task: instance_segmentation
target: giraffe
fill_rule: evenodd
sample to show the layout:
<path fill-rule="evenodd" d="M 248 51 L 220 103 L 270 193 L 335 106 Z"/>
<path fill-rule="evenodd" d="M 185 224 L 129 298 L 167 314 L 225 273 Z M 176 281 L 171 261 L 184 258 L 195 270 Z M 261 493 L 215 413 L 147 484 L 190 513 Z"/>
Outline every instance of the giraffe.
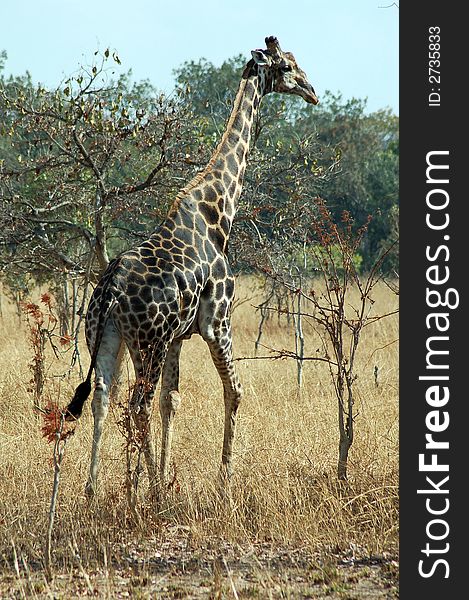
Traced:
<path fill-rule="evenodd" d="M 91 392 L 91 376 L 95 370 L 95 383 L 92 404 L 94 423 L 90 470 L 86 490 L 91 497 L 96 492 L 99 456 L 103 428 L 109 407 L 109 390 L 122 348 L 127 346 L 135 371 L 136 381 L 130 402 L 130 409 L 143 446 L 150 482 L 162 485 L 168 479 L 174 418 L 181 401 L 179 393 L 179 358 L 183 341 L 197 332 L 207 344 L 214 364 L 223 383 L 225 412 L 221 473 L 229 480 L 233 471 L 232 456 L 236 417 L 242 394 L 242 388 L 234 367 L 230 313 L 234 290 L 234 279 L 225 255 L 238 199 L 241 193 L 254 120 L 263 96 L 271 92 L 295 94 L 314 105 L 319 102 L 314 90 L 291 53 L 282 51 L 276 36 L 265 37 L 266 49 L 252 50 L 252 57 L 245 67 L 225 130 L 207 166 L 179 192 L 164 222 L 140 245 L 121 254 L 111 262 L 92 294 L 86 315 L 85 336 L 92 358 L 86 380 L 80 384 L 66 410 L 67 419 L 72 420 L 80 416 L 85 401 Z M 161 376 L 159 403 L 162 431 L 160 466 L 158 474 L 151 422 L 152 399 Z"/>

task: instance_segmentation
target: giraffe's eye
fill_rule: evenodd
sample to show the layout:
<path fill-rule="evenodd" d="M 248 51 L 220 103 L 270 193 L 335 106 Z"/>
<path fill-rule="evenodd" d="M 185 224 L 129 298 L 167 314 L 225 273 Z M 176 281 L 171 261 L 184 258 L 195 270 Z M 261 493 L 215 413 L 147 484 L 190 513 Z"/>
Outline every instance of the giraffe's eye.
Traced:
<path fill-rule="evenodd" d="M 285 64 L 280 67 L 280 71 L 283 73 L 290 72 L 292 71 L 292 67 L 291 65 Z"/>

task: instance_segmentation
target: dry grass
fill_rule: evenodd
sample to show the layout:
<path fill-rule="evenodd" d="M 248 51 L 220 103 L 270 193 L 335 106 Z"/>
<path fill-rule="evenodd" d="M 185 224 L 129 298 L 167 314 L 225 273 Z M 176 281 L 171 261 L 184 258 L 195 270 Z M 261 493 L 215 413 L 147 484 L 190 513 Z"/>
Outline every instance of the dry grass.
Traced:
<path fill-rule="evenodd" d="M 355 440 L 350 453 L 348 486 L 339 485 L 336 478 L 338 436 L 336 403 L 327 367 L 320 363 L 305 363 L 302 394 L 296 388 L 296 364 L 291 361 L 239 361 L 238 366 L 245 393 L 239 416 L 231 504 L 219 496 L 217 489 L 222 437 L 223 403 L 221 386 L 202 339 L 192 338 L 183 348 L 180 387 L 183 403 L 177 416 L 172 459 L 179 488 L 157 508 L 143 498 L 141 502 L 142 522 L 135 526 L 126 502 L 124 439 L 116 424 L 120 414 L 112 410 L 104 437 L 98 501 L 89 507 L 84 496 L 92 432 L 90 402 L 66 448 L 54 532 L 54 561 L 57 577 L 51 585 L 41 575 L 53 474 L 51 446 L 41 437 L 41 418 L 33 412 L 31 395 L 28 391 L 30 352 L 25 325 L 20 325 L 13 311 L 4 306 L 0 327 L 0 507 L 0 548 L 4 574 L 0 588 L 0 597 L 53 597 L 72 597 L 62 590 L 76 577 L 75 596 L 97 593 L 107 597 L 152 597 L 198 597 L 195 591 L 168 589 L 168 573 L 188 572 L 195 589 L 208 590 L 207 597 L 265 597 L 261 591 L 281 589 L 278 597 L 303 597 L 285 594 L 289 583 L 269 582 L 269 569 L 285 554 L 284 564 L 304 572 L 323 573 L 326 557 L 357 562 L 397 554 L 398 520 L 398 324 L 395 316 L 365 328 L 357 367 Z M 234 314 L 235 356 L 253 355 L 258 321 L 251 299 L 237 308 Z M 262 341 L 271 347 L 293 349 L 293 331 L 275 318 L 269 322 Z M 69 400 L 77 381 L 76 374 L 69 379 L 47 379 L 45 397 L 60 396 L 62 405 Z M 395 307 L 396 299 L 384 285 L 375 291 L 375 313 L 384 313 Z M 320 345 L 317 333 L 306 324 L 306 355 L 314 355 Z M 336 575 L 318 583 L 321 590 L 349 583 Z M 250 580 L 236 581 L 240 564 L 250 564 Z M 253 294 L 245 281 L 238 288 L 241 297 Z M 49 375 L 60 372 L 61 365 L 51 361 Z M 304 597 L 363 597 L 340 595 Z M 375 365 L 379 370 L 378 386 L 374 374 Z M 126 399 L 125 385 L 120 398 Z"/>

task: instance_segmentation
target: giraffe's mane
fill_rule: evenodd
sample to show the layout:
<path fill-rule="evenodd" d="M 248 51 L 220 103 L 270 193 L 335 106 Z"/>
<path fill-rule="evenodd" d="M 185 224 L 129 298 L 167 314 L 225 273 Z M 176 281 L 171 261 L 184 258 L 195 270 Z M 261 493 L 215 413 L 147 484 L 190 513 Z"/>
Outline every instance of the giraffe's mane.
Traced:
<path fill-rule="evenodd" d="M 210 160 L 202 171 L 198 173 L 179 191 L 175 199 L 169 212 L 170 215 L 174 214 L 178 209 L 182 200 L 195 188 L 200 184 L 213 167 L 222 146 L 228 136 L 242 100 L 249 76 L 255 61 L 251 59 L 246 65 L 243 71 L 242 76 L 229 118 L 226 125 L 224 133 L 217 146 Z"/>

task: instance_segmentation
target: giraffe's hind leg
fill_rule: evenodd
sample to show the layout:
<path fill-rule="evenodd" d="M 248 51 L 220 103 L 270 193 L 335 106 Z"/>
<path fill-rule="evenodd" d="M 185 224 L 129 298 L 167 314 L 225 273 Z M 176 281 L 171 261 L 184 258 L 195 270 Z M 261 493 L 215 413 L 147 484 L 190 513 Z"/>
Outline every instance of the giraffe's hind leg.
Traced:
<path fill-rule="evenodd" d="M 95 372 L 95 386 L 92 404 L 92 409 L 94 420 L 94 426 L 90 470 L 86 488 L 86 494 L 90 497 L 94 496 L 97 486 L 97 478 L 99 463 L 99 455 L 104 424 L 108 413 L 110 392 L 112 382 L 121 346 L 121 337 L 112 319 L 109 319 L 106 324 L 96 361 Z"/>
<path fill-rule="evenodd" d="M 118 353 L 115 367 L 114 374 L 111 386 L 110 393 L 111 402 L 117 398 L 120 389 L 123 383 L 124 377 L 123 371 L 125 355 L 126 351 L 126 346 L 122 340 Z"/>
<path fill-rule="evenodd" d="M 178 389 L 179 383 L 179 360 L 182 344 L 182 340 L 174 340 L 169 347 L 162 373 L 162 380 L 160 398 L 160 411 L 162 426 L 162 441 L 160 465 L 160 478 L 162 486 L 168 483 L 168 479 L 169 471 L 174 418 L 181 401 Z"/>
<path fill-rule="evenodd" d="M 136 382 L 130 404 L 131 413 L 137 430 L 138 442 L 143 450 L 149 474 L 150 486 L 153 487 L 158 483 L 156 463 L 156 454 L 151 419 L 154 393 L 160 377 L 168 346 L 168 342 L 160 341 L 156 346 L 145 351 L 131 352 L 136 374 Z"/>

